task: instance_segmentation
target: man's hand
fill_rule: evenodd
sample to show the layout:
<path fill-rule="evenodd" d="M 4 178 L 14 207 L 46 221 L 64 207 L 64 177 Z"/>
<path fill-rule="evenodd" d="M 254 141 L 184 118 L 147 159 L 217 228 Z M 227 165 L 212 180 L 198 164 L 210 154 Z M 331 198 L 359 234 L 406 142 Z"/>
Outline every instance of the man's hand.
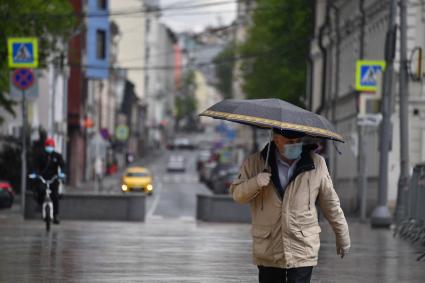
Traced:
<path fill-rule="evenodd" d="M 346 246 L 348 247 L 337 247 L 337 255 L 340 255 L 342 259 L 343 257 L 344 259 L 344 256 L 348 254 L 350 247 L 351 246 Z"/>
<path fill-rule="evenodd" d="M 266 172 L 262 172 L 264 173 L 259 173 L 256 177 L 257 182 L 258 186 L 263 187 L 267 186 L 269 184 L 271 176 L 271 174 Z"/>

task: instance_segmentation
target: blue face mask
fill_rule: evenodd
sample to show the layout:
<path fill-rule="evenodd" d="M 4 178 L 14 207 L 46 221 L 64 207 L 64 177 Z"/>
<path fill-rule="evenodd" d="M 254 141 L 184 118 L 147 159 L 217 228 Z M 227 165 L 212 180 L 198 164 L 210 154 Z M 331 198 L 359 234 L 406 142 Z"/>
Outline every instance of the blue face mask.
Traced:
<path fill-rule="evenodd" d="M 54 148 L 50 146 L 46 146 L 45 149 L 46 152 L 48 153 L 52 153 L 54 150 Z"/>
<path fill-rule="evenodd" d="M 302 152 L 302 147 L 303 143 L 298 143 L 294 144 L 287 144 L 284 146 L 284 150 L 283 155 L 284 157 L 290 160 L 294 160 L 299 158 Z"/>

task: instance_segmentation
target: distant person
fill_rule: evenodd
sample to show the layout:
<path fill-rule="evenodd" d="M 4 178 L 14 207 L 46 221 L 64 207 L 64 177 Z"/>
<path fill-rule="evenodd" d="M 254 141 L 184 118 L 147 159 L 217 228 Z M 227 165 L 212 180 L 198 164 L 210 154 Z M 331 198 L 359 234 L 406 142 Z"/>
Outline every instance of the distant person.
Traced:
<path fill-rule="evenodd" d="M 303 133 L 286 130 L 274 129 L 273 140 L 270 145 L 269 159 L 266 169 L 265 164 L 268 147 L 248 157 L 243 164 L 239 176 L 230 187 L 234 200 L 239 203 L 249 203 L 251 208 L 252 222 L 253 252 L 253 263 L 259 267 L 259 283 L 289 282 L 293 283 L 310 282 L 313 266 L 317 265 L 320 242 L 319 234 L 321 229 L 318 223 L 317 214 L 315 203 L 317 202 L 332 227 L 336 237 L 336 247 L 337 253 L 342 258 L 348 253 L 350 246 L 350 240 L 348 226 L 337 195 L 335 191 L 324 158 L 313 152 L 314 148 L 303 146 L 302 139 Z"/>
<path fill-rule="evenodd" d="M 94 167 L 95 171 L 95 175 L 96 183 L 97 181 L 101 190 L 103 186 L 103 182 L 104 168 L 103 159 L 99 157 L 98 156 L 95 160 L 95 165 Z"/>
<path fill-rule="evenodd" d="M 127 165 L 132 163 L 134 161 L 134 157 L 132 153 L 128 152 L 126 154 L 126 163 Z"/>
<path fill-rule="evenodd" d="M 65 178 L 65 166 L 62 155 L 55 151 L 55 141 L 51 138 L 46 138 L 44 145 L 44 150 L 37 157 L 35 161 L 35 167 L 34 169 L 36 174 L 43 177 L 46 181 L 47 180 L 51 179 L 54 175 L 58 175 L 59 178 Z M 59 216 L 59 179 L 50 185 L 51 193 L 51 197 L 53 204 L 53 217 L 54 215 L 53 223 L 58 224 L 60 223 Z M 43 203 L 45 195 L 45 190 L 37 189 L 37 200 L 40 205 Z"/>

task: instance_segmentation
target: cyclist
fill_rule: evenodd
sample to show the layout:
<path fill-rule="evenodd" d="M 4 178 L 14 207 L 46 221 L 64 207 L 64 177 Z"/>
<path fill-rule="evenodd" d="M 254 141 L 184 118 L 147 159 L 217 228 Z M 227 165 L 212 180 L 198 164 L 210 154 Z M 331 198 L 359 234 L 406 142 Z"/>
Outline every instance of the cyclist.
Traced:
<path fill-rule="evenodd" d="M 51 138 L 46 138 L 44 145 L 44 151 L 36 158 L 35 163 L 35 173 L 41 176 L 47 180 L 51 179 L 53 176 L 58 175 L 61 180 L 65 178 L 64 170 L 65 165 L 61 154 L 55 151 L 55 141 Z M 53 217 L 54 215 L 53 223 L 56 224 L 60 223 L 58 215 L 59 215 L 59 181 L 57 180 L 51 184 L 51 197 L 53 204 Z M 38 203 L 41 205 L 43 202 L 45 194 L 45 190 L 38 190 L 37 197 Z"/>

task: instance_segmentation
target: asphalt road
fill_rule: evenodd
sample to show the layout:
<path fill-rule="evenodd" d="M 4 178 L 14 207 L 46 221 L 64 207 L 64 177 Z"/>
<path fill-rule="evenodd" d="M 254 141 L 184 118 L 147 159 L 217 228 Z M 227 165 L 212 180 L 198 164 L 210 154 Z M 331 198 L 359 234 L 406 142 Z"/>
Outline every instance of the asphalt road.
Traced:
<path fill-rule="evenodd" d="M 165 151 L 148 166 L 154 174 L 154 185 L 155 191 L 153 195 L 147 198 L 147 209 L 146 220 L 167 218 L 168 219 L 178 219 L 195 220 L 196 216 L 196 194 L 203 193 L 211 193 L 204 184 L 200 183 L 196 169 L 196 163 L 197 151 L 179 150 Z M 168 172 L 166 170 L 168 159 L 172 155 L 182 155 L 185 159 L 185 172 Z"/>
<path fill-rule="evenodd" d="M 196 167 L 196 162 L 199 150 L 163 150 L 128 166 L 140 166 L 147 167 L 152 172 L 154 181 L 154 193 L 146 198 L 146 221 L 153 219 L 173 219 L 196 220 L 196 194 L 210 194 L 211 192 L 204 184 L 200 183 Z M 101 192 L 105 193 L 121 193 L 121 173 L 115 175 L 106 177 L 103 181 Z M 167 172 L 167 165 L 169 158 L 173 155 L 184 156 L 185 172 Z M 91 182 L 79 189 L 83 192 L 91 190 L 95 187 Z"/>

